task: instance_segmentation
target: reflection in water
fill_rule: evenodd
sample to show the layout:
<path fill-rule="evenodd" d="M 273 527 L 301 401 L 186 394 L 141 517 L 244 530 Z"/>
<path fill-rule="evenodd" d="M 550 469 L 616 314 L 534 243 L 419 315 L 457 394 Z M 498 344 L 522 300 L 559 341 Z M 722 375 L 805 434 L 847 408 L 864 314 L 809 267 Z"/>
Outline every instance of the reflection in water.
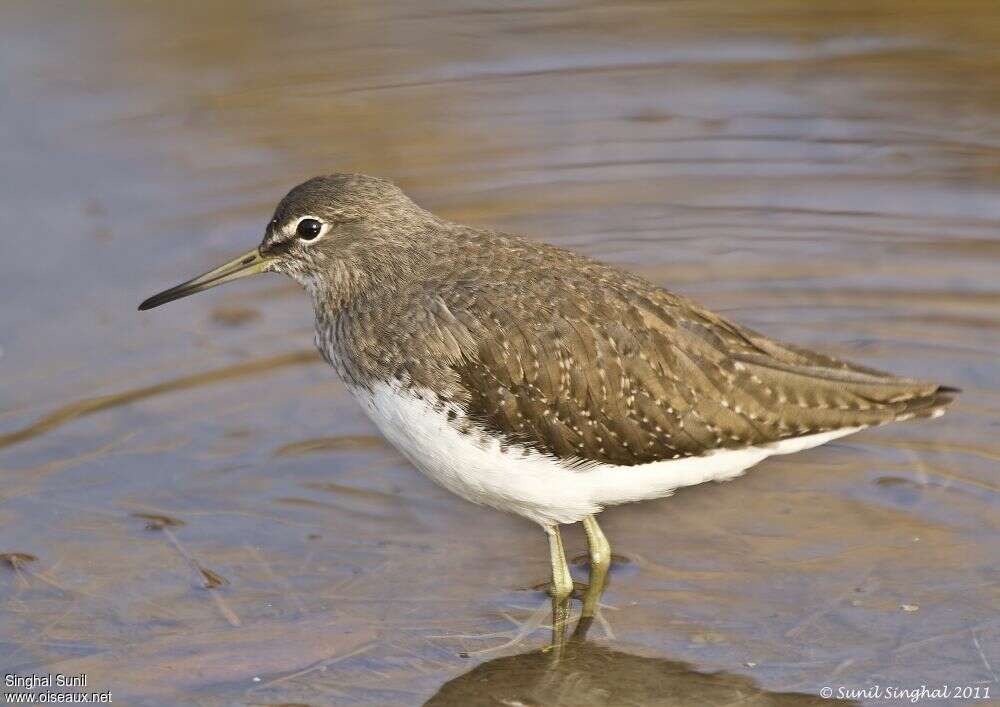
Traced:
<path fill-rule="evenodd" d="M 689 707 L 729 705 L 786 705 L 790 707 L 811 705 L 856 704 L 850 701 L 828 700 L 812 695 L 794 692 L 774 692 L 762 689 L 751 678 L 726 672 L 702 672 L 683 662 L 635 655 L 575 637 L 569 641 L 561 653 L 536 651 L 491 660 L 446 683 L 424 705 L 431 707 L 521 706 L 526 707 Z"/>

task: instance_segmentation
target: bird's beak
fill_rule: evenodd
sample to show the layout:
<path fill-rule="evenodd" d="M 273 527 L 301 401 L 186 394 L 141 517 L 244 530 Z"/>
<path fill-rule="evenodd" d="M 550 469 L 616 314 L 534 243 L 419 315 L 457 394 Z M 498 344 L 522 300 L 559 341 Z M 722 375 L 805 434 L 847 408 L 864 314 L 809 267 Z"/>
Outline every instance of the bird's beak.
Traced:
<path fill-rule="evenodd" d="M 147 310 L 178 299 L 191 295 L 227 282 L 263 272 L 268 264 L 272 259 L 261 254 L 260 249 L 256 248 L 204 274 L 159 293 L 143 301 L 138 307 L 139 311 Z"/>

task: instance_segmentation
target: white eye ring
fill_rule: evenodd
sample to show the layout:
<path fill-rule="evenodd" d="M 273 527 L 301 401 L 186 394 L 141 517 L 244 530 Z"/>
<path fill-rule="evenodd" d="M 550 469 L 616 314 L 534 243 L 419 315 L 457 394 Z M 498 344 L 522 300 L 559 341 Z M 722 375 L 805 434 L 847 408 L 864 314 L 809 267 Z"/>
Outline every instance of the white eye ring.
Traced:
<path fill-rule="evenodd" d="M 291 230 L 291 235 L 293 235 L 301 242 L 306 245 L 313 243 L 327 233 L 330 229 L 330 225 L 317 217 L 310 215 L 305 215 L 297 220 Z"/>

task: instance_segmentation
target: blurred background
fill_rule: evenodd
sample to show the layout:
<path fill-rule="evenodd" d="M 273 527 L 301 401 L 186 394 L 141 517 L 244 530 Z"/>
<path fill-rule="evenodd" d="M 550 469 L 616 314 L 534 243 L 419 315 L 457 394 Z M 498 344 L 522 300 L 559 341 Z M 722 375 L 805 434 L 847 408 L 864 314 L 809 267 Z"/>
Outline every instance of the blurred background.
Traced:
<path fill-rule="evenodd" d="M 987 0 L 611 2 L 4 2 L 0 8 L 0 230 L 0 668 L 5 673 L 87 673 L 88 687 L 128 704 L 598 704 L 794 703 L 826 686 L 997 685 L 1000 657 L 997 520 L 1000 166 L 1000 4 Z M 542 601 L 548 566 L 544 534 L 521 519 L 471 506 L 431 484 L 386 446 L 312 347 L 311 305 L 294 284 L 273 274 L 138 315 L 139 300 L 256 245 L 278 199 L 305 177 L 337 170 L 391 177 L 423 206 L 451 219 L 543 239 L 621 265 L 772 336 L 892 371 L 961 386 L 966 393 L 944 419 L 871 430 L 806 453 L 769 460 L 740 480 L 683 490 L 671 499 L 608 510 L 601 518 L 616 555 L 605 609 L 588 645 L 554 682 L 536 668 L 544 630 L 496 653 L 475 654 L 505 641 L 461 636 L 515 631 Z M 582 532 L 564 532 L 572 556 L 584 551 Z"/>

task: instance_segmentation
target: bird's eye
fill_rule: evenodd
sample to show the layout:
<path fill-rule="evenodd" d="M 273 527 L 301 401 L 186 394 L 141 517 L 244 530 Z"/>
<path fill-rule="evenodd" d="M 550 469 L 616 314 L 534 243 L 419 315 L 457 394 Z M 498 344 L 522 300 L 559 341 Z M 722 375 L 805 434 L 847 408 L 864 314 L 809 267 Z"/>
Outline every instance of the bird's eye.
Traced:
<path fill-rule="evenodd" d="M 322 223 L 316 219 L 306 218 L 298 222 L 296 229 L 296 235 L 301 239 L 307 241 L 313 240 L 319 236 L 322 230 Z"/>

